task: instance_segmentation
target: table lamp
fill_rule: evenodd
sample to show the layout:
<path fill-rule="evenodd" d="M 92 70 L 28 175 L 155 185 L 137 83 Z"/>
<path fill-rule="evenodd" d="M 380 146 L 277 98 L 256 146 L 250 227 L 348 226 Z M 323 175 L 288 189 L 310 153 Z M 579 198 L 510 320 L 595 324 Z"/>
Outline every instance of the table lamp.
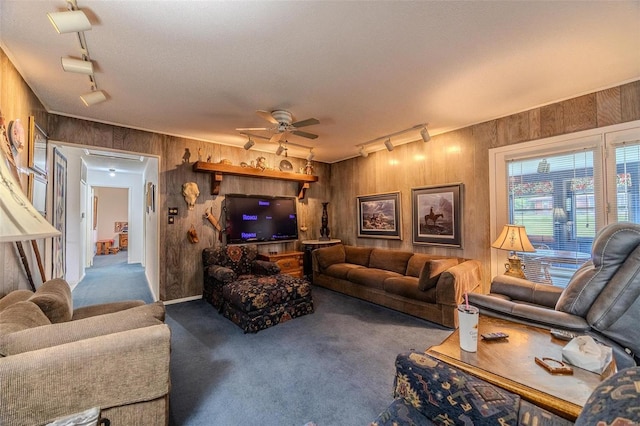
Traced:
<path fill-rule="evenodd" d="M 524 226 L 519 225 L 507 224 L 503 229 L 499 236 L 493 243 L 491 247 L 502 250 L 506 250 L 511 252 L 508 261 L 505 265 L 506 270 L 505 275 L 521 278 L 525 278 L 522 266 L 521 259 L 517 256 L 516 252 L 534 252 L 536 251 L 529 240 Z"/>

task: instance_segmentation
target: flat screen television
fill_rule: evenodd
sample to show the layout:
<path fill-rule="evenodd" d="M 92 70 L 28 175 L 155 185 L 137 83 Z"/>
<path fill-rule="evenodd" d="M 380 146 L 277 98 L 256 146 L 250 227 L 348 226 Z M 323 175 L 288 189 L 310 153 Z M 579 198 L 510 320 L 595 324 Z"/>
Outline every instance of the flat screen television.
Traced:
<path fill-rule="evenodd" d="M 298 239 L 297 210 L 296 198 L 290 197 L 284 197 L 256 195 L 228 194 L 225 198 L 225 228 L 227 244 L 282 242 Z"/>

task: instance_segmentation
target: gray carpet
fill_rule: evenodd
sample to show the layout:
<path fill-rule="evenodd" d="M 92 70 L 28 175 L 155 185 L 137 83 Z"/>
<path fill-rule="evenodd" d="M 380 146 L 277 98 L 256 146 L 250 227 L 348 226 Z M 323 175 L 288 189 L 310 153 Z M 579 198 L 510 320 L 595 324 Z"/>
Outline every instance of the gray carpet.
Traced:
<path fill-rule="evenodd" d="M 253 334 L 244 334 L 240 328 L 216 312 L 212 307 L 202 300 L 167 306 L 168 322 L 172 330 L 172 361 L 171 425 L 281 425 L 301 426 L 308 422 L 315 422 L 318 426 L 339 425 L 368 425 L 392 400 L 395 356 L 400 352 L 412 349 L 423 350 L 444 340 L 451 331 L 422 320 L 318 287 L 313 287 L 316 312 Z"/>
<path fill-rule="evenodd" d="M 100 303 L 112 302 L 133 299 L 143 300 L 148 303 L 154 302 L 146 277 L 144 269 L 140 263 L 127 264 L 127 251 L 121 251 L 114 255 L 105 255 L 95 256 L 92 267 L 86 269 L 84 277 L 72 292 L 74 308 Z"/>
<path fill-rule="evenodd" d="M 368 425 L 392 400 L 395 358 L 398 353 L 412 349 L 423 350 L 444 340 L 452 331 L 426 321 L 318 287 L 312 287 L 316 313 L 286 322 L 254 334 L 244 334 L 240 328 L 219 314 L 204 300 L 168 305 L 166 321 L 172 331 L 170 417 L 170 425 L 263 426 L 301 426 L 313 421 L 319 426 L 345 426 Z M 133 298 L 152 301 L 141 265 L 126 265 L 126 253 L 119 259 L 122 254 L 97 257 L 85 278 L 73 291 L 74 306 L 86 305 Z"/>

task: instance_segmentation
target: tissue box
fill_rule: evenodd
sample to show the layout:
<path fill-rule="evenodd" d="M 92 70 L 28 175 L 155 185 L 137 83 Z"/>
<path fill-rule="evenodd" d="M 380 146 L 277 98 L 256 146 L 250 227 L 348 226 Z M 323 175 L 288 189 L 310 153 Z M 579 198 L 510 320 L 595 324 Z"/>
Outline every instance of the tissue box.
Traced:
<path fill-rule="evenodd" d="M 590 336 L 579 336 L 571 340 L 562 350 L 562 357 L 563 361 L 574 366 L 599 374 L 610 372 L 613 359 L 612 348 L 603 344 L 597 342 Z"/>

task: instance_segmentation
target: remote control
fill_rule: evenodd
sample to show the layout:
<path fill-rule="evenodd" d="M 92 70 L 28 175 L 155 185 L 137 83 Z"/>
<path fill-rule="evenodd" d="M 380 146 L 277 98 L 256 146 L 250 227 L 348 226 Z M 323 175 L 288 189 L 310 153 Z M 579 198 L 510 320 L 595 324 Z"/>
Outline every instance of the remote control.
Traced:
<path fill-rule="evenodd" d="M 569 341 L 578 336 L 578 334 L 576 333 L 564 330 L 556 329 L 551 329 L 550 332 L 553 337 L 563 340 Z"/>
<path fill-rule="evenodd" d="M 488 341 L 495 340 L 505 339 L 509 337 L 509 335 L 505 333 L 501 332 L 494 332 L 490 333 L 482 334 L 481 336 L 483 339 Z"/>

